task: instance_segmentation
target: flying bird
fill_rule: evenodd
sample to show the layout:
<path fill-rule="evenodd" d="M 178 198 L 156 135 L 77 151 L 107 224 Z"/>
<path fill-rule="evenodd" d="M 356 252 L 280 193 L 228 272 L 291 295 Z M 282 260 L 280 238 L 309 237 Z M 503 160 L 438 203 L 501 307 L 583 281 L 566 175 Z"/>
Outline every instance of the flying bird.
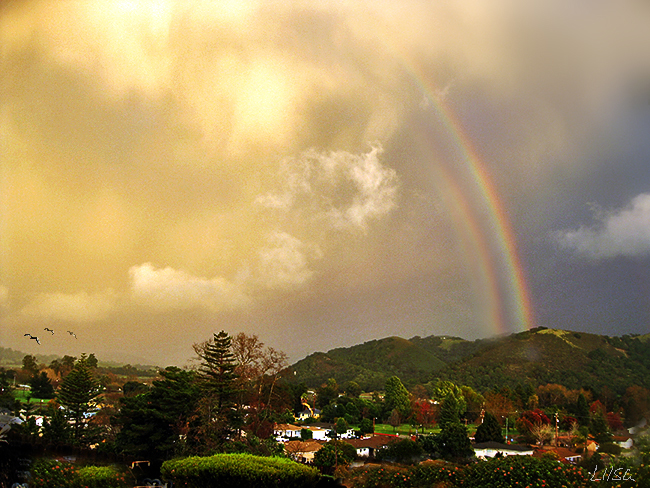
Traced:
<path fill-rule="evenodd" d="M 53 336 L 54 332 L 53 330 L 46 327 L 44 329 L 45 331 L 49 331 Z"/>
<path fill-rule="evenodd" d="M 29 339 L 37 340 L 36 341 L 39 345 L 41 344 L 37 336 L 32 336 L 31 334 L 27 333 L 23 335 L 25 336 L 29 336 Z"/>
<path fill-rule="evenodd" d="M 67 331 L 69 334 L 75 337 L 76 340 L 77 338 L 77 337 L 75 333 L 71 331 Z"/>

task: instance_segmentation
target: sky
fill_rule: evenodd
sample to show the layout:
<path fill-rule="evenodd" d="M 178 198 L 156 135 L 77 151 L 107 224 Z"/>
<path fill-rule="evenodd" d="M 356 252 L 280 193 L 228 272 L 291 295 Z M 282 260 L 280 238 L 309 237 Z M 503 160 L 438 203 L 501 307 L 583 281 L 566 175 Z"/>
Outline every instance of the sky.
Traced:
<path fill-rule="evenodd" d="M 398 1 L 22 0 L 0 2 L 0 345 L 33 354 L 94 354 L 101 360 L 183 366 L 193 356 L 192 345 L 220 332 L 254 334 L 295 361 L 309 354 L 389 336 L 453 335 L 473 340 L 542 326 L 612 335 L 650 333 L 650 3 L 639 0 L 448 0 Z M 41 345 L 23 336 L 38 335 Z"/>

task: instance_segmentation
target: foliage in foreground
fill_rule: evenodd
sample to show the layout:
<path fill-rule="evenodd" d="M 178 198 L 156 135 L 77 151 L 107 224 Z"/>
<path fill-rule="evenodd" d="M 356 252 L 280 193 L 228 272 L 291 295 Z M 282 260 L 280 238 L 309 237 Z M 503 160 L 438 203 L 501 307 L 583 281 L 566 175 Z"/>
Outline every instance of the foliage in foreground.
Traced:
<path fill-rule="evenodd" d="M 317 469 L 302 465 L 285 458 L 263 457 L 246 454 L 218 454 L 207 457 L 196 456 L 164 462 L 161 469 L 161 475 L 166 479 L 174 482 L 176 486 L 191 488 L 205 488 L 221 486 L 227 486 L 231 488 L 243 488 L 253 486 L 257 488 L 306 488 L 316 486 L 321 476 Z"/>
<path fill-rule="evenodd" d="M 570 487 L 575 488 L 588 486 L 590 474 L 583 469 L 575 466 L 561 464 L 551 460 L 534 458 L 527 456 L 512 456 L 504 458 L 461 467 L 441 462 L 427 462 L 413 467 L 399 466 L 380 466 L 359 468 L 350 472 L 354 488 L 429 488 L 433 486 L 448 487 L 480 487 L 487 486 L 495 488 L 518 487 L 538 488 L 545 487 Z"/>
<path fill-rule="evenodd" d="M 34 463 L 31 470 L 32 476 L 32 482 L 30 486 L 37 488 L 127 488 L 127 484 L 125 474 L 120 472 L 116 468 L 109 466 L 88 466 L 79 468 L 70 463 L 49 459 L 40 459 Z"/>

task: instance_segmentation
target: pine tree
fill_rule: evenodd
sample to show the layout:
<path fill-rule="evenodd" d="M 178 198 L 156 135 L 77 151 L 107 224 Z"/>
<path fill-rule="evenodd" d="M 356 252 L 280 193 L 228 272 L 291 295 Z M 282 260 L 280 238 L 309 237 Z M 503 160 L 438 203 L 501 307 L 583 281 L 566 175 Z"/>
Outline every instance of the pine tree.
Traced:
<path fill-rule="evenodd" d="M 198 412 L 201 420 L 197 432 L 198 436 L 197 443 L 208 449 L 221 445 L 232 432 L 232 427 L 241 428 L 241 419 L 236 407 L 236 402 L 238 391 L 235 371 L 237 364 L 231 349 L 231 338 L 224 330 L 218 334 L 214 334 L 213 340 L 195 349 L 201 359 L 199 374 L 202 390 L 202 397 L 199 403 Z"/>
<path fill-rule="evenodd" d="M 84 416 L 90 411 L 92 402 L 100 393 L 99 385 L 94 379 L 90 369 L 86 362 L 86 357 L 84 353 L 77 362 L 72 370 L 65 378 L 59 388 L 57 398 L 61 405 L 67 408 L 68 413 L 68 417 L 74 421 L 74 430 L 73 435 L 75 442 L 79 442 L 82 433 Z"/>

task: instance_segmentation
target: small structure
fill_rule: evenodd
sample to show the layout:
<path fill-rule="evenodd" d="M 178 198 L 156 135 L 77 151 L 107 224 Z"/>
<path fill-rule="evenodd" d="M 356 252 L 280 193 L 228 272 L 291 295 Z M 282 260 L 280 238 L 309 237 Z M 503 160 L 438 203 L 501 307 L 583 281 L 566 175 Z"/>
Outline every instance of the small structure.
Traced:
<path fill-rule="evenodd" d="M 617 445 L 621 447 L 621 448 L 628 449 L 632 448 L 633 444 L 633 439 L 631 436 L 627 435 L 616 435 L 612 436 L 612 442 Z"/>
<path fill-rule="evenodd" d="M 565 464 L 576 464 L 582 459 L 582 455 L 571 449 L 565 447 L 549 446 L 545 446 L 540 448 L 536 448 L 533 457 L 540 458 L 546 457 L 550 455 L 559 461 Z"/>
<path fill-rule="evenodd" d="M 365 437 L 360 439 L 356 438 L 351 438 L 343 439 L 345 442 L 353 446 L 356 450 L 359 457 L 374 457 L 377 451 L 386 447 L 392 443 L 398 441 L 399 437 L 395 436 L 381 435 L 374 435 L 369 437 Z"/>
<path fill-rule="evenodd" d="M 285 442 L 291 439 L 300 439 L 300 432 L 302 428 L 291 424 L 276 424 L 273 431 L 274 435 L 279 442 Z"/>
<path fill-rule="evenodd" d="M 475 452 L 475 456 L 480 459 L 494 458 L 498 454 L 503 456 L 524 455 L 532 456 L 534 451 L 532 447 L 528 445 L 516 444 L 504 444 L 492 441 L 481 443 L 476 443 L 472 446 Z"/>
<path fill-rule="evenodd" d="M 313 462 L 315 453 L 323 447 L 323 443 L 315 441 L 306 441 L 292 440 L 284 443 L 284 448 L 285 452 L 289 457 L 298 462 L 309 463 Z"/>

